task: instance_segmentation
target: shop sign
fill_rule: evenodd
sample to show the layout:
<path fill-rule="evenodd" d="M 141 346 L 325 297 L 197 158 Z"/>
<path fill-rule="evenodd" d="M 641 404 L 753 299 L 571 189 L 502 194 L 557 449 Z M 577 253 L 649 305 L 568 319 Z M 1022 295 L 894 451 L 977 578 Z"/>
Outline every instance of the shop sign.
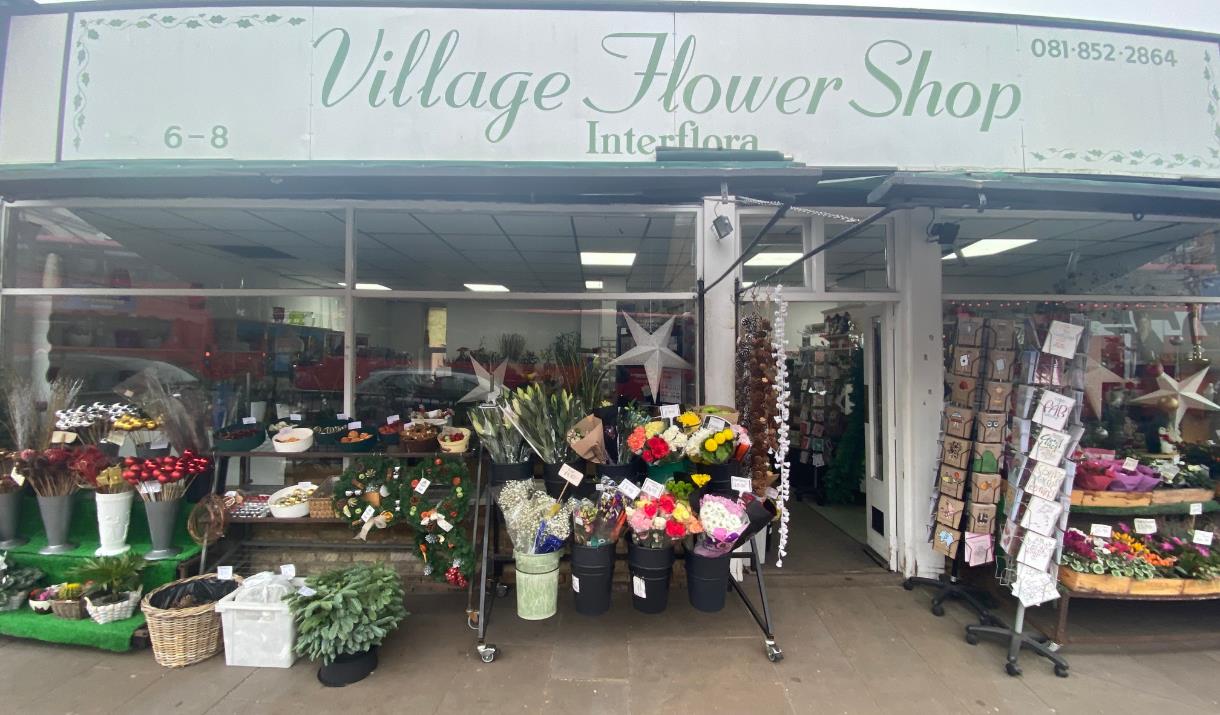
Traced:
<path fill-rule="evenodd" d="M 73 13 L 67 53 L 26 42 L 10 50 L 9 65 L 64 79 L 59 146 L 47 161 L 358 161 L 653 162 L 658 147 L 776 150 L 815 166 L 882 166 L 916 170 L 965 169 L 1220 177 L 1220 139 L 1217 47 L 1204 42 L 1089 30 L 911 19 L 713 13 L 333 7 L 218 7 Z M 0 148 L 0 161 L 7 161 L 21 138 L 9 129 Z M 12 32 L 38 29 L 17 17 Z"/>

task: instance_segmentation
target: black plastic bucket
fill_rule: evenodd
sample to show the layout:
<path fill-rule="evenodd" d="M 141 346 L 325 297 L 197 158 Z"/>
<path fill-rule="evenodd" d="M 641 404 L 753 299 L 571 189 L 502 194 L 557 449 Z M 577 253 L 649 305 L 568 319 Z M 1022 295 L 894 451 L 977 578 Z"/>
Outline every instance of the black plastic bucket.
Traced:
<path fill-rule="evenodd" d="M 610 608 L 616 545 L 612 543 L 599 547 L 573 545 L 571 566 L 573 591 L 576 611 L 582 615 L 595 616 L 606 613 Z"/>
<path fill-rule="evenodd" d="M 693 607 L 703 612 L 716 612 L 722 610 L 725 606 L 731 558 L 727 555 L 719 557 L 708 557 L 692 552 L 686 556 L 686 571 L 689 601 Z"/>
<path fill-rule="evenodd" d="M 670 581 L 674 559 L 674 553 L 671 547 L 661 549 L 640 547 L 633 542 L 629 546 L 629 565 L 632 578 L 633 608 L 644 613 L 661 613 L 667 609 Z"/>
<path fill-rule="evenodd" d="M 555 498 L 559 497 L 565 485 L 569 487 L 563 497 L 584 497 L 593 498 L 596 493 L 596 480 L 586 476 L 578 486 L 572 486 L 558 474 L 563 464 L 543 464 L 544 481 L 547 494 Z M 586 460 L 580 459 L 569 464 L 583 473 Z"/>
<path fill-rule="evenodd" d="M 636 484 L 641 484 L 643 478 L 635 464 L 630 463 L 626 464 L 601 464 L 597 465 L 597 473 L 598 477 L 607 477 L 613 480 L 616 484 L 621 482 L 627 480 Z"/>
<path fill-rule="evenodd" d="M 494 485 L 504 484 L 510 481 L 527 480 L 533 478 L 532 464 L 528 461 L 523 462 L 502 464 L 492 463 L 490 468 L 491 476 L 491 483 Z"/>
<path fill-rule="evenodd" d="M 317 679 L 324 685 L 330 687 L 342 687 L 362 680 L 372 673 L 377 667 L 378 661 L 377 647 L 375 646 L 361 653 L 338 655 L 332 663 L 320 666 L 317 673 Z"/>
<path fill-rule="evenodd" d="M 736 494 L 732 491 L 731 478 L 738 475 L 739 464 L 733 463 L 711 465 L 697 465 L 693 468 L 693 472 L 708 474 L 711 478 L 705 487 L 707 493 L 721 495 Z"/>

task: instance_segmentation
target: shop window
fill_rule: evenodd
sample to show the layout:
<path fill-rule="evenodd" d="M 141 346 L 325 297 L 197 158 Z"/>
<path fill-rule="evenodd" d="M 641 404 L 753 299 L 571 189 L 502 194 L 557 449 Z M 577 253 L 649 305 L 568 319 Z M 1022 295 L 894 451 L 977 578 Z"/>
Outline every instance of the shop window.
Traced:
<path fill-rule="evenodd" d="M 216 428 L 252 412 L 258 417 L 275 417 L 278 404 L 285 413 L 329 414 L 342 409 L 343 383 L 343 301 L 324 297 L 255 297 L 231 298 L 55 296 L 10 296 L 4 301 L 2 333 L 5 371 L 45 380 L 61 376 L 83 380 L 79 403 L 114 402 L 116 384 L 149 368 L 169 384 L 194 384 L 203 387 L 214 410 L 211 421 Z"/>
<path fill-rule="evenodd" d="M 696 213 L 622 214 L 453 212 L 432 212 L 397 210 L 363 210 L 356 212 L 358 287 L 370 289 L 513 292 L 558 292 L 691 291 L 695 284 L 694 241 L 697 228 Z"/>
<path fill-rule="evenodd" d="M 342 211 L 248 208 L 110 208 L 26 208 L 11 210 L 8 228 L 5 286 L 11 287 L 116 288 L 230 288 L 309 289 L 339 288 L 344 276 L 344 215 Z"/>
<path fill-rule="evenodd" d="M 858 233 L 823 252 L 826 289 L 830 291 L 849 292 L 891 290 L 893 286 L 890 276 L 891 251 L 888 236 L 888 223 L 878 222 L 863 229 Z M 837 235 L 850 228 L 852 224 L 827 219 L 825 223 L 825 240 L 829 241 Z"/>
<path fill-rule="evenodd" d="M 623 312 L 646 330 L 656 332 L 669 317 L 675 318 L 667 346 L 692 366 L 687 369 L 665 369 L 658 388 L 660 402 L 694 402 L 697 331 L 693 302 L 685 301 L 531 301 L 451 299 L 443 307 L 410 300 L 360 298 L 355 309 L 357 334 L 367 336 L 356 371 L 355 410 L 358 418 L 375 422 L 395 413 L 405 419 L 413 410 L 455 409 L 457 421 L 464 421 L 464 412 L 484 396 L 474 365 L 475 361 L 493 375 L 503 365 L 503 385 L 509 389 L 535 382 L 572 385 L 588 370 L 597 375 L 611 359 L 635 346 Z M 607 369 L 598 389 L 601 399 L 612 402 L 627 399 L 654 400 L 644 367 L 635 365 Z M 446 314 L 447 330 L 443 347 L 429 344 L 435 339 L 432 320 L 439 308 Z"/>
<path fill-rule="evenodd" d="M 1220 273 L 1217 269 L 1217 234 L 1215 224 L 1129 219 L 1056 219 L 969 217 L 950 221 L 958 225 L 956 252 L 945 248 L 942 266 L 945 293 L 1070 294 L 1172 296 L 1220 296 Z"/>
<path fill-rule="evenodd" d="M 747 254 L 742 269 L 742 287 L 749 287 L 758 281 L 798 259 L 807 252 L 803 221 L 796 220 L 782 220 L 770 229 Z M 808 272 L 806 264 L 802 263 L 781 272 L 779 276 L 769 281 L 769 286 L 778 284 L 788 287 L 804 287 L 808 285 L 806 278 Z M 743 249 L 747 248 L 767 223 L 770 217 L 761 215 L 748 215 L 741 218 L 741 243 Z"/>

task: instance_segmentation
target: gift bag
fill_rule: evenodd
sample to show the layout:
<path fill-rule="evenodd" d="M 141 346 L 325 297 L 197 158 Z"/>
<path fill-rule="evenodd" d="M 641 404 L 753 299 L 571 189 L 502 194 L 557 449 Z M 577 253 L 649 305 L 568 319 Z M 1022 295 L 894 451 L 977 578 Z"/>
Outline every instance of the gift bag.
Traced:
<path fill-rule="evenodd" d="M 962 535 L 960 531 L 943 525 L 937 524 L 933 537 L 933 547 L 935 551 L 939 552 L 952 559 L 956 557 L 960 544 Z"/>
<path fill-rule="evenodd" d="M 971 431 L 973 427 L 973 410 L 962 407 L 950 406 L 945 408 L 945 432 L 949 435 L 966 439 L 971 438 Z"/>
<path fill-rule="evenodd" d="M 941 461 L 944 463 L 954 467 L 965 469 L 969 463 L 971 452 L 969 441 L 950 436 L 945 436 L 942 446 L 942 454 Z"/>
<path fill-rule="evenodd" d="M 1003 480 L 999 474 L 990 474 L 972 473 L 971 478 L 971 487 L 970 498 L 972 503 L 987 504 L 994 504 L 999 502 Z"/>
<path fill-rule="evenodd" d="M 996 504 L 987 504 L 972 502 L 967 509 L 968 524 L 967 528 L 969 532 L 979 534 L 989 534 L 993 532 L 997 508 Z"/>
<path fill-rule="evenodd" d="M 964 495 L 966 473 L 964 469 L 942 464 L 940 467 L 938 484 L 940 493 L 960 500 Z"/>
<path fill-rule="evenodd" d="M 936 519 L 938 523 L 954 528 L 960 525 L 961 521 L 962 512 L 965 507 L 964 501 L 941 494 L 938 500 Z"/>

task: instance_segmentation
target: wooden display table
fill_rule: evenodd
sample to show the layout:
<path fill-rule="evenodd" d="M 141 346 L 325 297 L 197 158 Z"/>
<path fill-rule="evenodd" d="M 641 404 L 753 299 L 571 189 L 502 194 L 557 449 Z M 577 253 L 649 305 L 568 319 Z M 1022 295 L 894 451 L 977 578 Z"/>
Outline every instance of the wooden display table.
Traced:
<path fill-rule="evenodd" d="M 1087 490 L 1075 490 L 1071 492 L 1071 503 L 1073 507 L 1080 506 L 1112 508 L 1144 507 L 1153 505 L 1207 502 L 1215 499 L 1216 492 L 1211 489 L 1195 488 L 1183 488 L 1179 489 L 1158 489 L 1148 492 L 1095 491 Z"/>

